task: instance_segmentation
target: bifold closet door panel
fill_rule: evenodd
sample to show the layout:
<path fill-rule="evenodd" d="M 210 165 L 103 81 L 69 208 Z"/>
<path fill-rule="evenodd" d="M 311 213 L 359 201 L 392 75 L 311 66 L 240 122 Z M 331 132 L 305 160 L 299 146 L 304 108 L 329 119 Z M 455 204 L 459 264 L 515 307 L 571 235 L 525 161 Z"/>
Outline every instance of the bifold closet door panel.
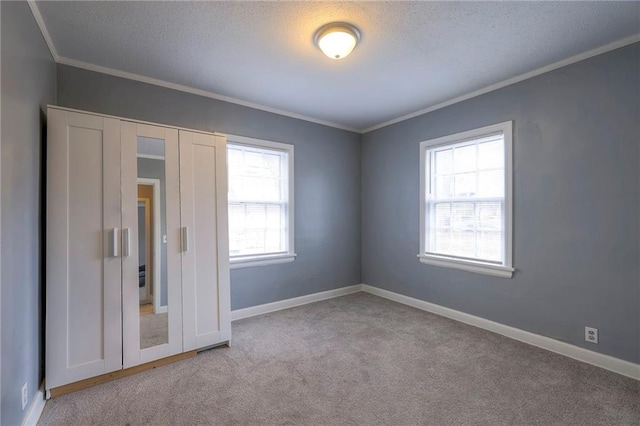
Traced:
<path fill-rule="evenodd" d="M 224 136 L 217 136 L 185 131 L 180 131 L 180 172 L 181 194 L 181 214 L 183 238 L 182 257 L 184 344 L 185 351 L 201 348 L 229 341 L 231 333 L 230 322 L 230 300 L 228 251 L 226 147 L 226 140 Z"/>
<path fill-rule="evenodd" d="M 123 233 L 122 283 L 123 289 L 123 367 L 127 368 L 183 352 L 182 327 L 182 293 L 180 243 L 180 199 L 178 130 L 133 122 L 122 121 L 122 161 Z M 146 223 L 152 221 L 160 220 L 161 223 Z M 152 251 L 148 257 L 146 251 Z"/>
<path fill-rule="evenodd" d="M 46 388 L 49 389 L 116 370 L 122 369 L 121 270 L 119 231 L 121 227 L 120 180 L 120 120 L 48 108 L 46 271 Z"/>

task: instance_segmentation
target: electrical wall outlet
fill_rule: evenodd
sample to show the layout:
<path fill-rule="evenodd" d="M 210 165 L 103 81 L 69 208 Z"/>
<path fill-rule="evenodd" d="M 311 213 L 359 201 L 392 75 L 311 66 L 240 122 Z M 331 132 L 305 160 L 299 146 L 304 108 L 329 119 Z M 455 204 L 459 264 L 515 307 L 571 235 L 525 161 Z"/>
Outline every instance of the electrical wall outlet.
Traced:
<path fill-rule="evenodd" d="M 25 382 L 22 388 L 21 392 L 22 410 L 24 410 L 27 404 L 28 400 L 28 390 L 27 383 Z"/>
<path fill-rule="evenodd" d="M 598 343 L 598 329 L 590 327 L 585 327 L 585 341 L 596 344 Z"/>

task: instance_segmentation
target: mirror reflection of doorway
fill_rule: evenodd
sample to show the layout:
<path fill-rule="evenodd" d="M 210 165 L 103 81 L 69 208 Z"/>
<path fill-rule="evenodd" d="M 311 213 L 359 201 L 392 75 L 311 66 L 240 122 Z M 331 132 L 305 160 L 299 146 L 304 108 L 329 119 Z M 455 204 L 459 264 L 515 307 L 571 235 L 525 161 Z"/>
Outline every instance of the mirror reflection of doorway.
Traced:
<path fill-rule="evenodd" d="M 167 257 L 165 171 L 165 140 L 139 136 L 137 143 L 138 222 L 139 310 L 140 348 L 141 350 L 168 343 L 168 318 Z"/>
<path fill-rule="evenodd" d="M 153 185 L 143 184 L 138 184 L 138 218 L 139 230 L 138 234 L 139 260 L 139 297 L 141 314 L 145 314 L 154 313 L 155 273 L 154 262 L 155 260 L 153 254 L 157 248 L 156 237 L 153 232 L 154 205 L 155 206 Z"/>

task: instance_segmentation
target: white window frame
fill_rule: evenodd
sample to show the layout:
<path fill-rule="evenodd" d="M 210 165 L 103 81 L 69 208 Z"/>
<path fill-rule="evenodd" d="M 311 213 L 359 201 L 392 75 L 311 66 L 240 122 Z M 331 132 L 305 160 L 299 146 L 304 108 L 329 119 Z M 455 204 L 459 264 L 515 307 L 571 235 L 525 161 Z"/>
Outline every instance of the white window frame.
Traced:
<path fill-rule="evenodd" d="M 293 262 L 296 256 L 294 245 L 295 240 L 294 235 L 294 145 L 240 136 L 227 135 L 227 146 L 232 145 L 252 147 L 277 151 L 287 152 L 287 177 L 288 191 L 287 222 L 288 230 L 287 251 L 283 253 L 271 254 L 262 254 L 235 256 L 230 256 L 230 269 L 235 269 Z"/>
<path fill-rule="evenodd" d="M 418 257 L 420 261 L 425 264 L 451 268 L 506 278 L 511 278 L 514 271 L 513 264 L 513 247 L 512 243 L 513 229 L 513 121 L 507 121 L 501 123 L 420 142 L 420 247 Z M 504 222 L 505 235 L 503 243 L 503 257 L 504 261 L 500 264 L 444 255 L 426 254 L 426 234 L 428 226 L 427 211 L 427 200 L 428 194 L 427 179 L 430 175 L 430 166 L 426 160 L 427 150 L 436 147 L 457 144 L 469 140 L 477 139 L 501 132 L 504 136 L 504 153 L 505 157 L 504 168 L 505 175 Z"/>

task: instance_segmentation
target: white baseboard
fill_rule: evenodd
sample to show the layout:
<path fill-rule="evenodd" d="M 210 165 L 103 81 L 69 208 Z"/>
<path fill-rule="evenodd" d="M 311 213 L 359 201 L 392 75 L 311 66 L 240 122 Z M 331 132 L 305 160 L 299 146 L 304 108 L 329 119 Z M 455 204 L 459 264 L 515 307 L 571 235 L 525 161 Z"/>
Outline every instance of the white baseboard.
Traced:
<path fill-rule="evenodd" d="M 614 357 L 602 354 L 544 336 L 533 333 L 482 318 L 435 304 L 364 284 L 361 289 L 365 292 L 375 295 L 422 310 L 426 311 L 499 334 L 538 347 L 587 363 L 603 368 L 640 381 L 640 365 Z"/>
<path fill-rule="evenodd" d="M 22 422 L 22 426 L 36 426 L 43 412 L 46 403 L 44 391 L 44 382 L 42 382 L 38 391 L 35 395 L 28 407 L 27 413 Z"/>
<path fill-rule="evenodd" d="M 506 325 L 442 306 L 368 285 L 360 284 L 279 301 L 232 311 L 231 315 L 232 321 L 238 320 L 316 302 L 362 291 L 438 315 L 487 330 L 561 355 L 603 368 L 640 381 L 640 364 L 638 364 L 582 348 L 571 344 Z"/>
<path fill-rule="evenodd" d="M 362 284 L 350 286 L 307 295 L 260 305 L 231 311 L 231 317 L 232 321 L 243 319 L 255 316 L 277 311 L 324 300 L 338 297 L 362 291 Z"/>

